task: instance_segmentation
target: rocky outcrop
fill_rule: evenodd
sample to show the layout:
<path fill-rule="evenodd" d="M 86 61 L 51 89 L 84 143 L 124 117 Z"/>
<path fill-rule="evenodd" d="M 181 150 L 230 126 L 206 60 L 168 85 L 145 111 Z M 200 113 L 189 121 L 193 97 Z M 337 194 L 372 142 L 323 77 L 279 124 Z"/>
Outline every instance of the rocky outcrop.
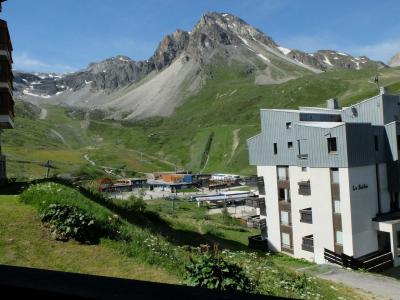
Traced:
<path fill-rule="evenodd" d="M 389 64 L 390 67 L 399 67 L 400 65 L 400 52 L 396 54 L 390 59 L 390 60 L 388 64 Z"/>

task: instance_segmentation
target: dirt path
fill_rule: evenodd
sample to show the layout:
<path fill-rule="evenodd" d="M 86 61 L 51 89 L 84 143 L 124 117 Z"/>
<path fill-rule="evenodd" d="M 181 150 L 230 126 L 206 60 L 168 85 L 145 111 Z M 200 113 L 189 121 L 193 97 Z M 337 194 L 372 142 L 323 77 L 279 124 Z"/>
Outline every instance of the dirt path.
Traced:
<path fill-rule="evenodd" d="M 41 113 L 40 111 L 39 119 L 42 120 L 46 119 L 48 115 L 48 113 L 47 109 L 43 108 L 41 108 Z"/>
<path fill-rule="evenodd" d="M 64 144 L 67 146 L 69 146 L 68 144 L 62 135 L 57 131 L 53 129 L 51 129 L 50 132 L 60 139 L 63 143 Z"/>
<path fill-rule="evenodd" d="M 239 146 L 240 140 L 239 134 L 241 130 L 240 128 L 233 131 L 233 135 L 232 148 L 230 158 L 228 162 L 228 163 L 232 160 L 238 146 Z"/>
<path fill-rule="evenodd" d="M 88 154 L 85 154 L 84 157 L 85 160 L 89 162 L 92 166 L 96 166 L 96 163 L 92 160 L 90 158 Z"/>

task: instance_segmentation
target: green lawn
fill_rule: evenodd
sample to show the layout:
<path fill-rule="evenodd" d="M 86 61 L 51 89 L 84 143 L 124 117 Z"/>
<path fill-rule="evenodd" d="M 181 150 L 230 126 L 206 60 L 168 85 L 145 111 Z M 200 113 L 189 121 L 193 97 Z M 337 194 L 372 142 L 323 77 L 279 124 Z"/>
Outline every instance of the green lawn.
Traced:
<path fill-rule="evenodd" d="M 105 245 L 82 245 L 73 241 L 65 242 L 54 241 L 50 235 L 50 231 L 42 226 L 35 209 L 31 206 L 20 203 L 17 196 L 0 196 L 0 264 L 22 266 L 64 271 L 125 278 L 157 282 L 174 283 L 179 282 L 175 276 L 158 267 L 148 265 L 135 258 L 128 257 Z"/>

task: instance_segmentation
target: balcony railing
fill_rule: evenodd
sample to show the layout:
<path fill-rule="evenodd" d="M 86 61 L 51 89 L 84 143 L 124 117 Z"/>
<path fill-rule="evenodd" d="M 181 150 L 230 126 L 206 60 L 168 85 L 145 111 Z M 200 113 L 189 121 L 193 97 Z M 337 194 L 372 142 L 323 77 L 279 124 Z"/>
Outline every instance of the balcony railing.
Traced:
<path fill-rule="evenodd" d="M 311 224 L 313 223 L 312 216 L 312 210 L 311 208 L 307 208 L 307 209 L 300 210 L 300 216 L 301 214 L 300 222 L 305 223 Z"/>
<path fill-rule="evenodd" d="M 302 195 L 307 196 L 311 195 L 311 188 L 310 181 L 303 181 L 298 183 L 299 187 L 298 191 L 299 195 Z"/>
<path fill-rule="evenodd" d="M 313 235 L 309 235 L 302 238 L 302 250 L 310 252 L 314 252 L 314 244 Z"/>
<path fill-rule="evenodd" d="M 14 119 L 13 114 L 10 110 L 7 115 L 7 113 L 0 112 L 0 129 L 10 129 L 14 128 Z"/>

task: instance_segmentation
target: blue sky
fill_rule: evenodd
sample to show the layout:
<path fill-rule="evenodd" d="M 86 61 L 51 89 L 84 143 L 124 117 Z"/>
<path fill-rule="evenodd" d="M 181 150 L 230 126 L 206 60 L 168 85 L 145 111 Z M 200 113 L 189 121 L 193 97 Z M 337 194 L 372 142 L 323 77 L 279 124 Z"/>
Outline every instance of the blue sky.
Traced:
<path fill-rule="evenodd" d="M 126 55 L 135 60 L 147 59 L 151 56 L 163 36 L 174 31 L 178 28 L 189 31 L 206 11 L 228 12 L 238 16 L 263 31 L 278 43 L 286 47 L 310 51 L 321 49 L 333 49 L 347 52 L 354 55 L 366 55 L 374 59 L 386 61 L 396 52 L 400 52 L 400 23 L 399 18 L 400 0 L 329 0 L 166 0 L 64 0 L 9 0 L 2 5 L 4 9 L 1 17 L 8 21 L 14 48 L 14 68 L 19 70 L 67 72 L 85 68 L 90 62 L 97 61 L 120 54 Z"/>

